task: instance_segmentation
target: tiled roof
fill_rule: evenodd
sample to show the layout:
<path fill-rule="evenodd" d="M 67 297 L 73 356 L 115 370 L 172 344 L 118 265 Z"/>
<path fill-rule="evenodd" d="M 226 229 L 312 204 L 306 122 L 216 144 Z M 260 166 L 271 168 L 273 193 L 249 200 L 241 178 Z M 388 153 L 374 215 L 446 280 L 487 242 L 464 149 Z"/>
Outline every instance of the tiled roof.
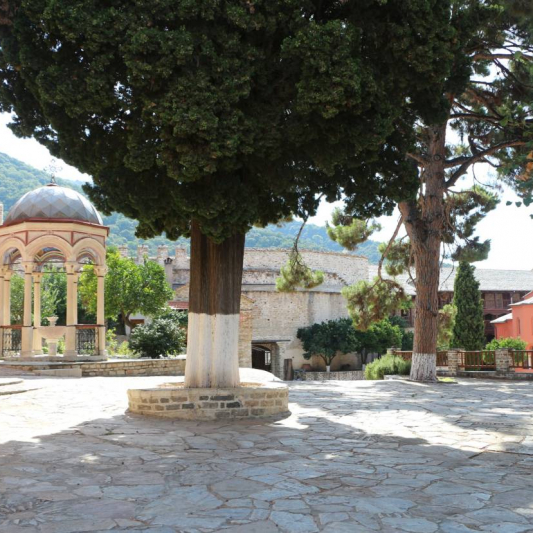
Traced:
<path fill-rule="evenodd" d="M 511 270 L 489 269 L 476 268 L 475 273 L 476 278 L 479 282 L 481 291 L 509 292 L 513 291 L 528 292 L 533 289 L 533 271 L 527 270 Z M 453 288 L 455 276 L 457 269 L 450 267 L 441 268 L 439 290 L 445 292 L 453 292 Z M 415 295 L 414 287 L 408 275 L 405 274 L 397 278 L 408 294 Z M 377 266 L 373 265 L 369 265 L 369 276 L 372 280 L 377 274 Z"/>
<path fill-rule="evenodd" d="M 512 320 L 513 316 L 512 313 L 510 313 L 505 315 L 504 315 L 496 319 L 491 321 L 491 324 L 502 323 Z"/>

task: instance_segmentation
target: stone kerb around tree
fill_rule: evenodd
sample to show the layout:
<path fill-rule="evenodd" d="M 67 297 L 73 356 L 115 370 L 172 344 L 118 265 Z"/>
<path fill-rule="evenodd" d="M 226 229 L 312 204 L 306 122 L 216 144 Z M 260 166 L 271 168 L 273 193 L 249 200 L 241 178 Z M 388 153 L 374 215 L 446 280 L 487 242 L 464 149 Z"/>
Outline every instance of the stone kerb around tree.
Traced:
<path fill-rule="evenodd" d="M 233 388 L 185 388 L 183 383 L 176 382 L 163 384 L 157 388 L 128 390 L 129 413 L 139 414 L 158 417 L 206 421 L 210 420 L 279 417 L 288 416 L 288 386 L 279 382 L 251 383 L 241 383 L 241 386 Z"/>

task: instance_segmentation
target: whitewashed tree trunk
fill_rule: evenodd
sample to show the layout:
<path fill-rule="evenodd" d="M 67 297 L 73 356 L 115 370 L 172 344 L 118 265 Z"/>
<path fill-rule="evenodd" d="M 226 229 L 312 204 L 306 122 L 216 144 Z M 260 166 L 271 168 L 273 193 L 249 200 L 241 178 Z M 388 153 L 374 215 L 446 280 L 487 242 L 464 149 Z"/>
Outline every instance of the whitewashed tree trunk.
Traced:
<path fill-rule="evenodd" d="M 412 353 L 412 365 L 410 375 L 410 379 L 417 381 L 437 381 L 436 366 L 436 354 L 430 354 Z"/>
<path fill-rule="evenodd" d="M 330 365 L 327 365 L 326 368 L 326 370 L 329 374 L 330 371 L 330 367 L 331 369 Z"/>
<path fill-rule="evenodd" d="M 239 374 L 238 344 L 241 289 L 244 251 L 244 235 L 236 235 L 219 244 L 213 242 L 202 234 L 197 223 L 193 223 L 191 233 L 191 274 L 189 300 L 188 344 L 185 377 L 185 386 L 192 388 L 221 388 L 236 387 L 240 385 Z"/>

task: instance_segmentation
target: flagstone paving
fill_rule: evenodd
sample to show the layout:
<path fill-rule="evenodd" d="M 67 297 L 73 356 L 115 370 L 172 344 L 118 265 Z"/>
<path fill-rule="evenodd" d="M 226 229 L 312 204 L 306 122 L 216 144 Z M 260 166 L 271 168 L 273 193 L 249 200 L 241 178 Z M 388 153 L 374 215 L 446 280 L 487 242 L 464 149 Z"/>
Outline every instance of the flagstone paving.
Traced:
<path fill-rule="evenodd" d="M 0 532 L 5 533 L 61 533 L 99 531 L 270 533 L 358 533 L 362 532 L 455 533 L 482 532 L 514 533 L 533 532 L 533 383 L 462 380 L 459 384 L 425 385 L 397 382 L 306 382 L 290 384 L 291 417 L 275 422 L 255 421 L 200 423 L 145 418 L 125 414 L 127 388 L 167 383 L 168 378 L 24 378 L 27 392 L 0 396 Z"/>

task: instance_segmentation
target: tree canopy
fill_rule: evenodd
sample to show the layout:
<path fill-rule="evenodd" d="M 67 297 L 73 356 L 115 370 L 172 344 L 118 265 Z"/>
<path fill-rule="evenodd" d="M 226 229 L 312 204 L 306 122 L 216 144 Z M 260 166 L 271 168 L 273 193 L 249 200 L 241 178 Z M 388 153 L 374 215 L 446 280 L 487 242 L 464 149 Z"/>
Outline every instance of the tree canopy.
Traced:
<path fill-rule="evenodd" d="M 146 316 L 157 316 L 165 311 L 169 300 L 173 297 L 173 292 L 166 279 L 164 268 L 155 262 L 146 259 L 142 264 L 136 264 L 131 258 L 123 258 L 116 250 L 110 249 L 107 254 L 107 263 L 108 271 L 105 277 L 105 317 L 115 319 L 120 316 L 125 325 L 131 326 L 130 315 L 140 313 Z M 96 314 L 97 296 L 97 277 L 91 264 L 84 267 L 80 277 L 79 286 L 79 294 L 84 305 L 91 313 Z"/>
<path fill-rule="evenodd" d="M 433 120 L 447 109 L 443 81 L 451 69 L 450 44 L 456 39 L 448 24 L 449 2 L 442 0 L 401 0 L 327 3 L 314 1 L 274 0 L 252 2 L 203 0 L 180 2 L 169 0 L 151 3 L 136 0 L 105 2 L 100 0 L 14 0 L 0 6 L 0 111 L 15 112 L 11 128 L 18 136 L 33 136 L 56 156 L 93 176 L 94 184 L 85 187 L 93 201 L 105 214 L 115 210 L 139 221 L 138 236 L 149 237 L 165 232 L 170 239 L 189 235 L 191 219 L 195 218 L 204 233 L 219 243 L 232 234 L 245 233 L 254 223 L 273 223 L 291 214 L 314 214 L 320 197 L 333 202 L 343 194 L 353 215 L 376 215 L 393 208 L 394 201 L 411 197 L 416 186 L 417 168 L 403 156 L 413 145 L 412 125 L 418 116 Z"/>

